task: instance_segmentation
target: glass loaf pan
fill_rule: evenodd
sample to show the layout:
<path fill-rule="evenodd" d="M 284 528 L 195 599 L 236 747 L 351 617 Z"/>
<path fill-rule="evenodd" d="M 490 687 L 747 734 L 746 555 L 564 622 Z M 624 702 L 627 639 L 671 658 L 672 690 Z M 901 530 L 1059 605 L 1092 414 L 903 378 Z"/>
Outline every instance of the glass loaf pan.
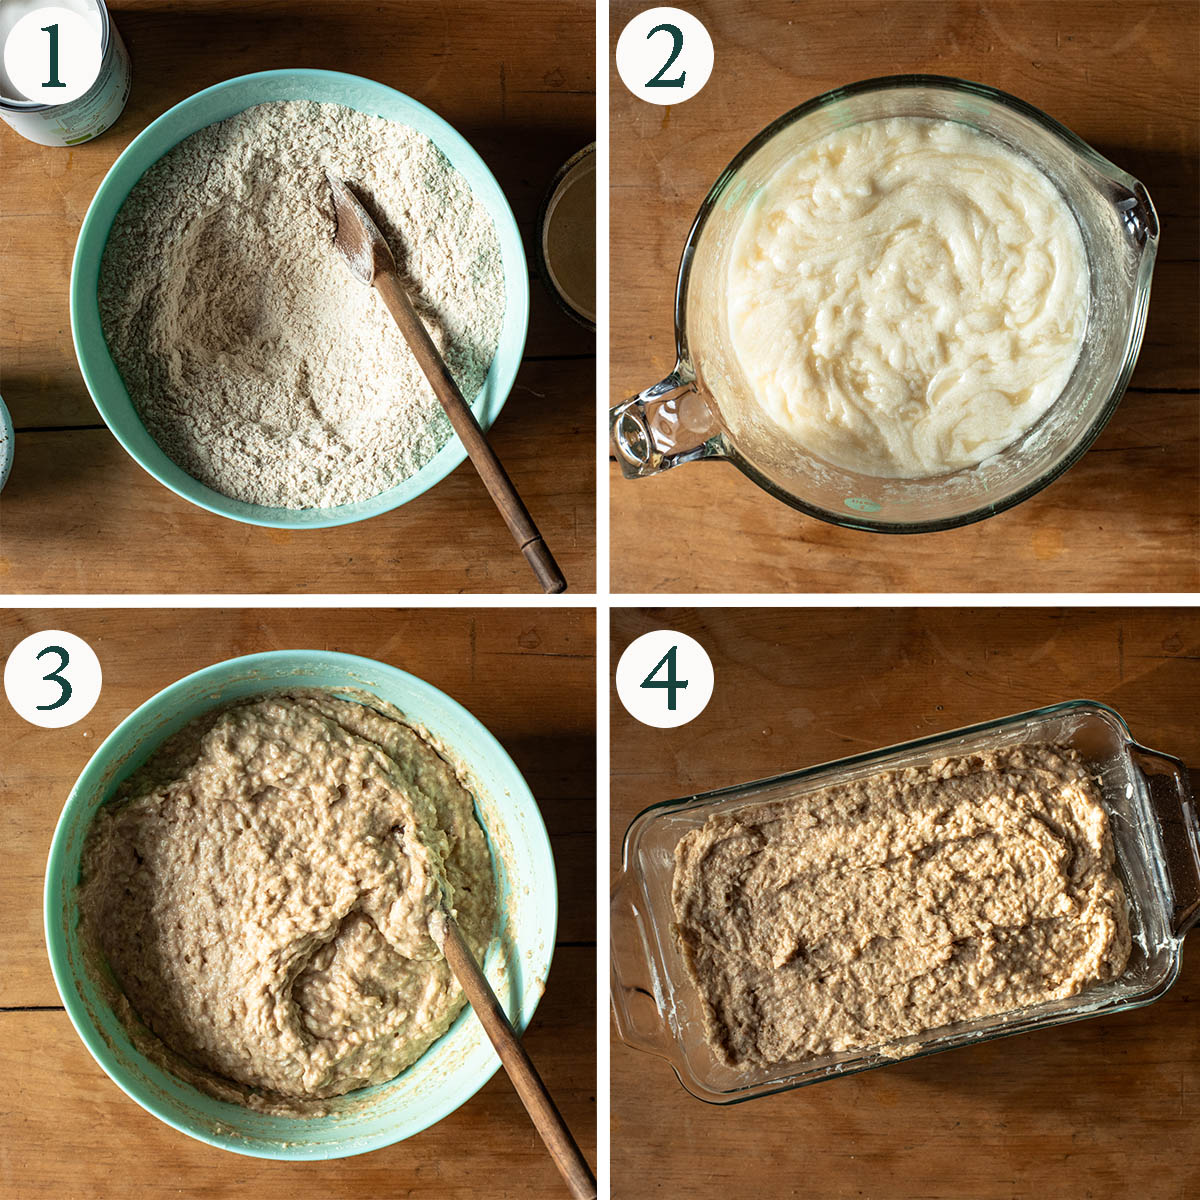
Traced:
<path fill-rule="evenodd" d="M 627 1045 L 667 1058 L 687 1091 L 710 1103 L 732 1103 L 969 1044 L 1147 1004 L 1163 995 L 1179 975 L 1183 937 L 1200 915 L 1200 825 L 1186 767 L 1179 759 L 1137 745 L 1120 714 L 1102 704 L 1078 699 L 779 776 L 653 806 L 632 821 L 624 841 L 622 869 L 611 893 L 611 997 L 618 1034 Z M 1075 746 L 1096 777 L 1110 822 L 1121 877 L 1129 899 L 1133 949 L 1124 974 L 1073 997 L 935 1029 L 882 1045 L 764 1069 L 740 1071 L 724 1065 L 712 1054 L 705 1039 L 701 1002 L 672 937 L 671 887 L 676 843 L 688 831 L 702 824 L 714 813 L 802 795 L 827 786 L 944 757 L 1043 741 Z"/>

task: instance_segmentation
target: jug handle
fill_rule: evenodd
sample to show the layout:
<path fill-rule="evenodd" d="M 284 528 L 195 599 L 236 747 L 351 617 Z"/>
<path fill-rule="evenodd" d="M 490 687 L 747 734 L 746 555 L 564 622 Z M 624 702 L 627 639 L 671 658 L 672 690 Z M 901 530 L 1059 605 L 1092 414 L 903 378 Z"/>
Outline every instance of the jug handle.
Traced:
<path fill-rule="evenodd" d="M 1133 759 L 1144 775 L 1151 804 L 1159 824 L 1164 848 L 1165 866 L 1172 893 L 1173 907 L 1171 925 L 1173 935 L 1181 938 L 1200 918 L 1200 817 L 1189 772 L 1182 760 L 1132 743 L 1130 748 Z"/>
<path fill-rule="evenodd" d="M 636 478 L 654 475 L 683 463 L 710 457 L 725 457 L 719 437 L 720 423 L 692 374 L 677 363 L 675 370 L 660 382 L 610 409 L 610 438 L 615 456 L 625 478 Z"/>

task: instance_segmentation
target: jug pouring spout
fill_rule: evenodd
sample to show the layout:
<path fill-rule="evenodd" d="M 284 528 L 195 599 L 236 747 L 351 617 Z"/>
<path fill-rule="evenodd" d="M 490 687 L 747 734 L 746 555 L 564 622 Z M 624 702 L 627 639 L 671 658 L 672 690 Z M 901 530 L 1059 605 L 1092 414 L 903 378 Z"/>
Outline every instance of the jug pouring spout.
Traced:
<path fill-rule="evenodd" d="M 720 421 L 692 374 L 677 363 L 675 370 L 665 379 L 610 409 L 610 438 L 615 456 L 625 478 L 638 478 L 658 474 L 675 466 L 701 458 L 726 457 Z"/>

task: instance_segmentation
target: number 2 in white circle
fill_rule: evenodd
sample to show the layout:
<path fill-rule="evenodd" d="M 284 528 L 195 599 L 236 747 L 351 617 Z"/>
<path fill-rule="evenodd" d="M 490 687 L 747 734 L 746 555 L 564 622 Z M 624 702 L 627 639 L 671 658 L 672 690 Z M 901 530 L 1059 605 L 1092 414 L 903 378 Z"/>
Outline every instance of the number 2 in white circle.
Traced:
<path fill-rule="evenodd" d="M 616 50 L 616 62 L 619 75 L 631 93 L 641 99 L 657 105 L 674 105 L 694 97 L 706 84 L 712 72 L 714 61 L 713 43 L 706 28 L 696 17 L 680 9 L 669 7 L 657 7 L 642 12 L 628 23 L 619 37 Z"/>
<path fill-rule="evenodd" d="M 673 43 L 673 47 L 670 55 L 659 71 L 646 82 L 645 87 L 675 87 L 684 88 L 686 81 L 686 70 L 682 70 L 678 76 L 671 79 L 665 78 L 665 73 L 674 63 L 678 57 L 683 47 L 683 35 L 677 25 L 664 23 L 654 27 L 646 37 L 650 38 L 661 31 L 670 34 Z"/>

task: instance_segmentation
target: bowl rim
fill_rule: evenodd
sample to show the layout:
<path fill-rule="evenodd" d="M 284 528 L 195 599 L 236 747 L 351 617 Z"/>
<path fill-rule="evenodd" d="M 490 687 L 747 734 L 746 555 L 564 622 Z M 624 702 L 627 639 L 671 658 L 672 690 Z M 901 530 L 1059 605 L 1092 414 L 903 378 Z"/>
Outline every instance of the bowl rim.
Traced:
<path fill-rule="evenodd" d="M 376 672 L 381 668 L 419 693 L 426 693 L 469 726 L 518 787 L 506 786 L 505 797 L 520 804 L 528 816 L 528 830 L 549 863 L 546 881 L 541 881 L 545 928 L 544 963 L 532 962 L 530 974 L 544 981 L 521 998 L 520 1011 L 510 1017 L 519 1036 L 526 1030 L 540 1004 L 554 959 L 559 911 L 556 866 L 544 818 L 524 777 L 497 738 L 473 713 L 437 687 L 403 669 L 364 656 L 329 650 L 290 649 L 259 652 L 214 662 L 165 686 L 122 718 L 91 755 L 71 789 L 56 823 L 47 859 L 43 893 L 43 926 L 48 958 L 57 991 L 76 1034 L 108 1079 L 133 1101 L 170 1128 L 209 1145 L 249 1157 L 290 1161 L 320 1161 L 355 1156 L 398 1143 L 427 1130 L 473 1098 L 502 1067 L 494 1051 L 471 1072 L 465 1062 L 447 1077 L 447 1096 L 426 1106 L 419 1127 L 395 1135 L 390 1129 L 344 1141 L 321 1142 L 255 1141 L 234 1132 L 227 1134 L 178 1115 L 152 1091 L 128 1079 L 107 1041 L 92 1019 L 86 1002 L 73 980 L 57 890 L 63 877 L 69 829 L 81 808 L 88 804 L 118 742 L 130 727 L 152 718 L 162 705 L 210 677 L 237 667 L 247 671 L 264 666 L 276 670 L 295 662 Z M 468 1002 L 454 1023 L 471 1016 Z M 224 683 L 213 683 L 213 702 L 219 704 L 218 690 Z M 120 776 L 119 771 L 107 783 L 112 788 Z M 264 680 L 264 691 L 272 690 L 270 680 Z"/>
<path fill-rule="evenodd" d="M 15 456 L 15 429 L 11 414 L 2 397 L 0 397 L 0 491 L 6 485 Z"/>
<path fill-rule="evenodd" d="M 901 93 L 923 89 L 968 95 L 1014 112 L 1039 126 L 1100 173 L 1138 193 L 1154 216 L 1154 226 L 1139 263 L 1131 321 L 1126 332 L 1125 354 L 1105 402 L 1075 446 L 1065 456 L 1021 488 L 999 501 L 984 501 L 960 513 L 940 518 L 897 522 L 876 520 L 862 512 L 834 511 L 783 490 L 743 454 L 723 427 L 710 438 L 704 459 L 729 461 L 766 493 L 799 512 L 832 525 L 860 531 L 898 535 L 933 533 L 964 527 L 1008 511 L 1048 487 L 1075 465 L 1098 439 L 1124 397 L 1143 342 L 1151 282 L 1159 233 L 1157 214 L 1143 184 L 1103 155 L 1055 118 L 1011 93 L 961 77 L 919 73 L 903 73 L 862 79 L 827 90 L 791 108 L 760 129 L 729 160 L 704 197 L 687 233 L 677 272 L 673 309 L 677 363 L 689 380 L 697 379 L 689 343 L 687 321 L 687 294 L 696 247 L 715 208 L 738 171 L 755 153 L 786 129 L 830 105 L 864 95 L 881 92 Z"/>
<path fill-rule="evenodd" d="M 486 383 L 470 406 L 485 433 L 491 427 L 509 398 L 524 359 L 530 319 L 529 266 L 523 239 L 509 200 L 482 156 L 460 132 L 437 112 L 410 95 L 377 80 L 347 72 L 297 67 L 252 72 L 222 80 L 181 99 L 148 123 L 117 156 L 97 186 L 80 226 L 73 253 L 69 283 L 70 324 L 76 360 L 93 404 L 110 433 L 141 469 L 182 499 L 210 513 L 245 524 L 293 530 L 326 529 L 367 520 L 403 506 L 438 485 L 467 459 L 467 451 L 454 431 L 435 457 L 445 456 L 440 467 L 419 491 L 369 512 L 360 511 L 416 477 L 411 476 L 374 497 L 324 509 L 292 509 L 240 502 L 198 481 L 162 452 L 179 477 L 172 480 L 145 461 L 126 435 L 115 427 L 99 370 L 82 348 L 84 316 L 99 318 L 97 293 L 84 285 L 84 259 L 95 243 L 97 278 L 113 221 L 102 221 L 96 211 L 103 198 L 117 187 L 116 180 L 146 143 L 153 141 L 164 124 L 211 96 L 243 84 L 272 81 L 347 81 L 399 97 L 439 129 L 439 138 L 430 138 L 444 154 L 443 146 L 448 143 L 459 157 L 468 159 L 495 191 L 496 204 L 487 206 L 499 236 L 503 225 L 521 257 L 512 272 L 517 294 L 509 286 L 509 272 L 505 270 L 507 322 L 509 309 L 517 313 L 518 338 L 510 362 L 490 390 Z M 102 349 L 120 378 L 100 326 Z M 320 519 L 296 520 L 299 514 L 317 512 L 325 514 Z M 495 369 L 500 352 L 499 343 L 487 376 Z M 122 377 L 121 385 L 132 408 L 132 399 Z M 113 220 L 128 197 L 128 190 L 113 215 Z M 176 139 L 164 154 L 186 139 Z M 143 176 L 143 170 L 131 184 L 130 191 Z"/>

